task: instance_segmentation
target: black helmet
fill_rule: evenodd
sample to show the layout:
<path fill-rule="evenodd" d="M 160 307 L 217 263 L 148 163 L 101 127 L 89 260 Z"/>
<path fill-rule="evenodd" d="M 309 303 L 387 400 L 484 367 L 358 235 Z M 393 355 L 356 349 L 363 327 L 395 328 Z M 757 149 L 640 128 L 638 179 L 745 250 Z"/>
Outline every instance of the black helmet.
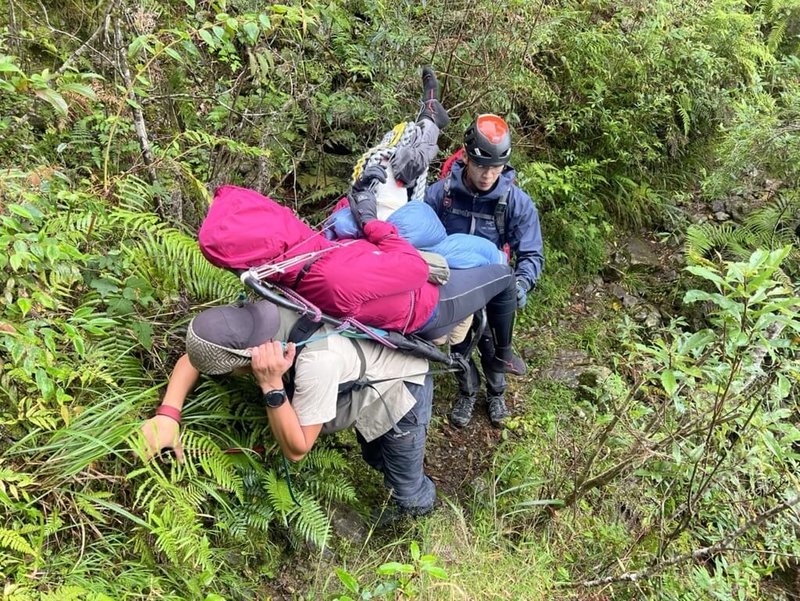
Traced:
<path fill-rule="evenodd" d="M 511 151 L 511 135 L 507 124 L 500 116 L 493 114 L 480 114 L 466 130 L 464 136 L 464 148 L 469 159 L 480 165 L 489 166 L 505 165 L 509 162 Z"/>

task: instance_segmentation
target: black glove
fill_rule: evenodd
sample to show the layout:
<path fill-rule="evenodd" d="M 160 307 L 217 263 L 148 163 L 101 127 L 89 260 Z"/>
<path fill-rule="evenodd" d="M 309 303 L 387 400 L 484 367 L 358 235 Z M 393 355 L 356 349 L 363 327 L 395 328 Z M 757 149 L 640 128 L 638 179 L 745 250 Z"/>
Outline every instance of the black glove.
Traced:
<path fill-rule="evenodd" d="M 375 194 L 370 189 L 359 191 L 355 191 L 355 184 L 352 191 L 347 196 L 352 214 L 359 227 L 363 230 L 364 225 L 369 222 L 377 219 L 377 204 Z"/>
<path fill-rule="evenodd" d="M 381 165 L 371 165 L 363 170 L 359 178 L 352 184 L 351 189 L 353 193 L 357 193 L 371 190 L 376 182 L 383 183 L 387 182 L 387 175 L 386 168 Z"/>
<path fill-rule="evenodd" d="M 516 292 L 517 308 L 522 309 L 526 306 L 527 300 L 528 290 L 528 286 L 525 280 L 521 278 L 516 278 Z"/>

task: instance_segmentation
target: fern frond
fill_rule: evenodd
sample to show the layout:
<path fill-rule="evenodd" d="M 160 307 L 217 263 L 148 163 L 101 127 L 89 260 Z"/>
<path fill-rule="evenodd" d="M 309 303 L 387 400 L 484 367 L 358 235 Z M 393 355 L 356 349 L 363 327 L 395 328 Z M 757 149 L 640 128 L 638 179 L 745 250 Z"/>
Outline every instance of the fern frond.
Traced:
<path fill-rule="evenodd" d="M 696 262 L 720 260 L 742 260 L 750 255 L 750 249 L 755 248 L 755 236 L 745 228 L 738 228 L 728 224 L 705 223 L 690 226 L 686 235 L 685 250 L 688 258 Z"/>
<path fill-rule="evenodd" d="M 290 522 L 292 530 L 308 542 L 318 547 L 325 547 L 328 541 L 330 534 L 330 522 L 324 510 L 311 496 L 301 492 L 297 496 L 300 506 L 295 505 L 292 511 Z"/>
<path fill-rule="evenodd" d="M 21 535 L 29 532 L 37 528 L 29 526 L 17 531 L 11 530 L 4 528 L 0 528 L 0 548 L 9 549 L 15 552 L 33 556 L 37 556 L 36 552 L 32 547 L 27 539 Z"/>
<path fill-rule="evenodd" d="M 143 180 L 133 175 L 128 175 L 116 182 L 114 193 L 121 209 L 128 212 L 145 214 L 151 212 L 153 205 L 153 193 L 152 186 Z"/>
<path fill-rule="evenodd" d="M 320 470 L 345 470 L 349 467 L 346 458 L 337 450 L 330 448 L 319 447 L 321 448 L 315 448 L 304 458 L 303 467 L 306 468 Z"/>
<path fill-rule="evenodd" d="M 84 601 L 87 599 L 96 599 L 97 595 L 83 587 L 74 585 L 64 585 L 49 593 L 44 593 L 40 596 L 39 601 Z"/>
<path fill-rule="evenodd" d="M 162 231 L 144 236 L 142 240 L 129 250 L 129 254 L 135 267 L 135 275 L 157 284 L 164 294 L 176 294 L 178 290 L 187 289 L 194 298 L 215 301 L 234 299 L 241 289 L 241 284 L 235 276 L 210 264 L 201 254 L 195 239 L 175 230 L 167 228 Z"/>
<path fill-rule="evenodd" d="M 682 130 L 684 135 L 688 137 L 691 127 L 692 98 L 687 94 L 681 92 L 675 99 L 677 113 L 680 117 Z"/>
<path fill-rule="evenodd" d="M 262 480 L 266 494 L 272 506 L 284 519 L 284 524 L 288 525 L 287 516 L 294 508 L 294 504 L 288 486 L 284 480 L 278 476 L 275 470 L 270 470 L 263 478 Z"/>
<path fill-rule="evenodd" d="M 791 244 L 797 244 L 797 228 L 800 223 L 800 194 L 788 192 L 779 195 L 747 215 L 744 221 L 743 226 L 752 231 L 765 246 L 772 249 Z"/>
<path fill-rule="evenodd" d="M 109 216 L 109 223 L 117 227 L 121 227 L 124 231 L 120 233 L 123 239 L 134 235 L 138 236 L 147 234 L 152 235 L 156 235 L 165 227 L 156 214 L 149 212 L 141 212 L 130 210 L 123 208 L 117 208 Z"/>
<path fill-rule="evenodd" d="M 217 487 L 234 493 L 241 502 L 244 496 L 244 487 L 241 476 L 234 470 L 232 455 L 227 454 L 209 437 L 194 431 L 186 431 L 183 437 L 184 454 L 188 465 L 198 464 L 206 474 L 210 476 Z"/>

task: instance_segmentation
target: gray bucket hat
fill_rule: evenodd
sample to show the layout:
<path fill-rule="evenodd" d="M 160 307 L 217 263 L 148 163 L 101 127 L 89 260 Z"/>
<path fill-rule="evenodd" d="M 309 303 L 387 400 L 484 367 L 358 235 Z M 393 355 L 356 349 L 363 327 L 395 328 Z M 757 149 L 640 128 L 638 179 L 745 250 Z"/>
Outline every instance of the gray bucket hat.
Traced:
<path fill-rule="evenodd" d="M 189 324 L 186 340 L 186 350 L 192 365 L 200 372 L 209 375 L 217 375 L 231 372 L 235 368 L 249 365 L 251 355 L 249 349 L 273 338 L 278 331 L 279 323 L 278 307 L 267 301 L 238 305 L 231 305 L 211 308 L 197 315 Z"/>

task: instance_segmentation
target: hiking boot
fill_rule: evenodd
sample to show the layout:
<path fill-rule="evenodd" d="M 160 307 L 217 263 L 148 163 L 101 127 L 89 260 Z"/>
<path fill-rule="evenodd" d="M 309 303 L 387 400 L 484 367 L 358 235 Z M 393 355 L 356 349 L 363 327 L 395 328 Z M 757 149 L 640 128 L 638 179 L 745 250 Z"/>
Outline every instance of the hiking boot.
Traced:
<path fill-rule="evenodd" d="M 527 374 L 527 366 L 523 359 L 516 355 L 510 347 L 497 347 L 495 351 L 495 355 L 489 362 L 488 366 L 492 371 L 511 374 L 521 376 Z"/>
<path fill-rule="evenodd" d="M 490 421 L 492 425 L 499 428 L 503 426 L 505 419 L 511 416 L 511 413 L 506 406 L 504 396 L 492 396 L 487 399 L 487 408 Z"/>
<path fill-rule="evenodd" d="M 393 503 L 373 509 L 370 516 L 370 520 L 374 527 L 378 529 L 396 526 L 401 524 L 410 519 L 424 516 L 430 513 L 434 508 L 435 503 L 427 507 L 402 507 Z"/>
<path fill-rule="evenodd" d="M 428 119 L 434 123 L 440 130 L 444 128 L 449 124 L 450 120 L 448 113 L 438 99 L 439 93 L 439 88 L 438 81 L 431 67 L 426 65 L 422 71 L 423 94 L 422 95 L 422 107 L 417 118 L 417 122 L 424 118 Z"/>
<path fill-rule="evenodd" d="M 370 521 L 375 529 L 379 529 L 397 526 L 409 516 L 393 504 L 372 509 L 370 516 Z"/>
<path fill-rule="evenodd" d="M 454 427 L 462 428 L 466 426 L 470 421 L 473 413 L 476 400 L 476 396 L 461 396 L 454 404 L 449 417 L 450 422 Z"/>

